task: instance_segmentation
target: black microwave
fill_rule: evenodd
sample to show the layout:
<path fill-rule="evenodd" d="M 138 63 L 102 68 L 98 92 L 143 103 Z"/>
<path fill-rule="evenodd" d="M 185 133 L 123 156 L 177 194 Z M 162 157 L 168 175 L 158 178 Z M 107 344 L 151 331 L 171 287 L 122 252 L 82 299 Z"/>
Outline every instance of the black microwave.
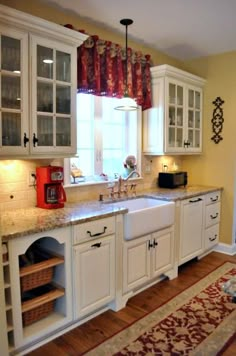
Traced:
<path fill-rule="evenodd" d="M 158 186 L 164 188 L 176 188 L 180 186 L 186 186 L 187 184 L 187 172 L 181 171 L 176 171 L 174 172 L 160 172 L 158 178 Z"/>

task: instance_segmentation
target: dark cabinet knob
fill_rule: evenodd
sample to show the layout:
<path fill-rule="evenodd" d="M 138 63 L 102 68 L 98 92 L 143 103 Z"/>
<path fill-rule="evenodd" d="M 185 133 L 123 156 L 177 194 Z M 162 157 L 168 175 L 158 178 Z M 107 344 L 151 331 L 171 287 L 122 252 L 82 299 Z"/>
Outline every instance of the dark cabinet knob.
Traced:
<path fill-rule="evenodd" d="M 33 146 L 36 147 L 37 142 L 38 144 L 38 139 L 35 134 L 34 132 L 33 137 Z"/>
<path fill-rule="evenodd" d="M 23 144 L 24 142 L 24 147 L 26 147 L 26 145 L 29 141 L 29 139 L 26 134 L 27 133 L 24 133 Z"/>

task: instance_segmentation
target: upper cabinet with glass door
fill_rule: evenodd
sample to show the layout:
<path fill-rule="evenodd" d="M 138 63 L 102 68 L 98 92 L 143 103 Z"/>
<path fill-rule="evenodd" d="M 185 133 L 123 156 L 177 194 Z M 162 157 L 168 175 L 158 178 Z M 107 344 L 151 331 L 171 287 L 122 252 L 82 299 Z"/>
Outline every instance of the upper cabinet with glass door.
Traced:
<path fill-rule="evenodd" d="M 45 157 L 51 157 L 55 155 L 70 155 L 76 153 L 76 97 L 77 75 L 77 49 L 88 36 L 64 27 L 24 13 L 5 6 L 0 5 L 0 33 L 1 37 L 0 70 L 0 156 L 4 157 L 35 155 Z"/>
<path fill-rule="evenodd" d="M 48 151 L 58 153 L 69 154 L 75 152 L 76 142 L 76 133 L 74 120 L 75 116 L 76 85 L 74 72 L 76 74 L 76 63 L 73 58 L 73 48 L 60 43 L 48 41 L 39 37 L 32 36 L 31 40 L 32 56 L 33 59 L 32 64 L 32 120 L 33 145 L 32 150 L 35 153 L 47 153 Z"/>
<path fill-rule="evenodd" d="M 153 108 L 144 112 L 143 125 L 143 151 L 147 154 L 194 154 L 202 152 L 202 89 L 206 80 L 168 65 L 162 65 L 160 66 L 151 68 L 152 78 L 152 98 Z"/>
<path fill-rule="evenodd" d="M 27 120 L 28 114 L 27 98 L 28 96 L 28 87 L 27 83 L 28 77 L 28 57 L 24 56 L 24 52 L 28 50 L 28 38 L 27 33 L 14 30 L 0 26 L 0 41 L 1 45 L 0 66 L 0 134 L 0 155 L 17 154 L 27 154 L 28 150 L 27 145 L 29 133 Z"/>

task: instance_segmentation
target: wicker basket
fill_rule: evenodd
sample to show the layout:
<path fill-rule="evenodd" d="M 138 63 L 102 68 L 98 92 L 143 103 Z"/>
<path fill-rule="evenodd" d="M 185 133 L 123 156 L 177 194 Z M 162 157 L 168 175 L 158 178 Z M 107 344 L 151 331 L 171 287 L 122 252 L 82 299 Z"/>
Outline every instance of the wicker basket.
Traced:
<path fill-rule="evenodd" d="M 52 300 L 33 309 L 23 313 L 22 314 L 23 325 L 24 327 L 29 325 L 49 315 L 54 309 L 54 304 L 55 300 Z"/>
<path fill-rule="evenodd" d="M 59 287 L 52 284 L 49 284 L 27 291 L 22 294 L 22 304 L 21 302 L 22 314 L 23 326 L 27 326 L 41 319 L 46 317 L 54 311 L 55 305 L 56 300 L 61 297 L 64 296 L 65 292 L 64 288 Z"/>
<path fill-rule="evenodd" d="M 33 273 L 29 274 L 25 276 L 21 277 L 21 290 L 22 294 L 24 292 L 38 287 L 49 283 L 52 281 L 53 275 L 53 267 L 48 267 L 50 268 L 43 269 Z"/>
<path fill-rule="evenodd" d="M 21 293 L 25 292 L 44 285 L 51 283 L 53 277 L 54 271 L 54 267 L 59 264 L 64 263 L 64 258 L 60 257 L 53 256 L 48 254 L 44 251 L 38 251 L 34 255 L 35 259 L 35 263 L 20 268 Z"/>

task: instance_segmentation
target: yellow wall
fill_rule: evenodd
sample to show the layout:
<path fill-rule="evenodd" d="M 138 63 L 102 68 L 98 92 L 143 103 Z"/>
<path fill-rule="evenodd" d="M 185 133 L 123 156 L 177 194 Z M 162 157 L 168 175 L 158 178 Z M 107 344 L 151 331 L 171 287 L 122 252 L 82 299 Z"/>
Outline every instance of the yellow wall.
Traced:
<path fill-rule="evenodd" d="M 212 56 L 191 61 L 187 63 L 189 70 L 194 72 L 201 76 L 205 77 L 207 81 L 204 91 L 204 104 L 203 143 L 204 155 L 197 157 L 184 157 L 183 162 L 183 167 L 188 170 L 192 182 L 197 183 L 210 184 L 224 187 L 222 199 L 222 205 L 221 242 L 232 244 L 232 233 L 234 197 L 235 164 L 236 160 L 236 67 L 236 51 L 224 54 Z M 222 135 L 223 139 L 220 143 L 216 144 L 210 139 L 213 135 L 211 119 L 213 115 L 213 111 L 215 107 L 212 103 L 216 97 L 220 97 L 226 102 L 222 105 L 224 119 Z"/>

